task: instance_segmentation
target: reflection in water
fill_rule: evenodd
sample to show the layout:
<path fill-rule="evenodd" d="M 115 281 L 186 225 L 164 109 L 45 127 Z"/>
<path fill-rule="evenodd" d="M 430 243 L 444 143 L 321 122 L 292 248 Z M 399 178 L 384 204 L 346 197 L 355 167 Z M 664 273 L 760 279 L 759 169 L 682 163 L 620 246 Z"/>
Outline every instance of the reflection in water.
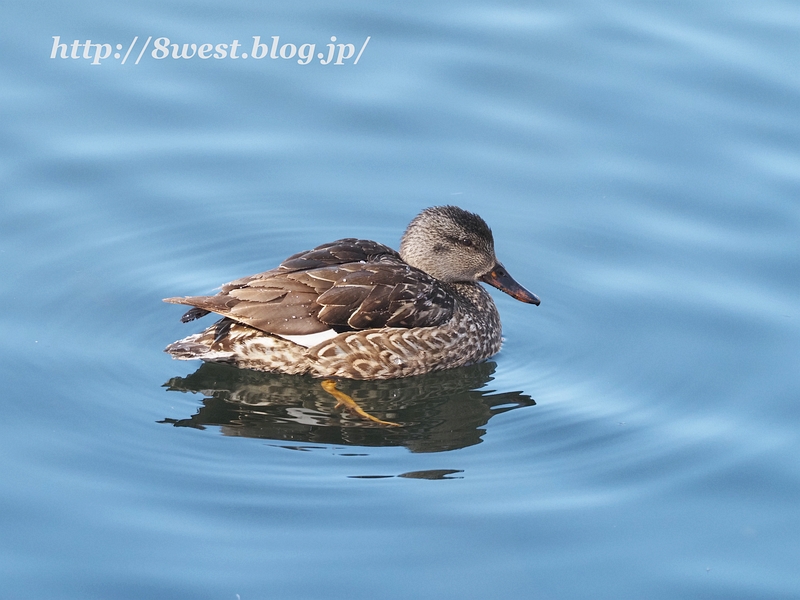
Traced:
<path fill-rule="evenodd" d="M 434 469 L 436 470 L 413 471 L 400 474 L 396 477 L 415 479 L 439 480 L 456 479 L 461 479 L 462 477 L 453 475 L 463 473 L 463 470 L 445 469 Z M 360 479 L 381 479 L 394 477 L 394 475 L 354 475 L 349 478 Z"/>
<path fill-rule="evenodd" d="M 339 380 L 336 387 L 350 396 L 367 412 L 379 418 L 400 423 L 402 427 L 386 427 L 364 420 L 345 411 L 335 410 L 336 400 L 321 388 L 321 380 L 308 377 L 256 372 L 206 362 L 194 373 L 184 378 L 176 377 L 164 385 L 168 390 L 201 393 L 206 397 L 196 415 L 185 419 L 166 419 L 162 422 L 184 427 L 220 426 L 223 434 L 285 441 L 287 448 L 304 450 L 304 444 L 368 446 L 404 446 L 414 452 L 435 452 L 462 448 L 479 443 L 485 430 L 480 428 L 494 415 L 516 408 L 535 405 L 534 400 L 521 392 L 495 393 L 481 388 L 491 381 L 496 365 L 493 361 L 477 365 L 402 379 L 383 381 Z"/>

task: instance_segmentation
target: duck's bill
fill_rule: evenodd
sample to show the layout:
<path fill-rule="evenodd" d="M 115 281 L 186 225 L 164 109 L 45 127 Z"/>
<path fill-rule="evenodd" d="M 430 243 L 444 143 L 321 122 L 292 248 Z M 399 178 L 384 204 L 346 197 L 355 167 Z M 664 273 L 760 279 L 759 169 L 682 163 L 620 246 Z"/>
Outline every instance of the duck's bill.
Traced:
<path fill-rule="evenodd" d="M 525 289 L 512 278 L 501 264 L 497 263 L 493 269 L 479 279 L 484 282 L 487 283 L 508 294 L 519 301 L 536 305 L 540 304 L 539 297 Z"/>

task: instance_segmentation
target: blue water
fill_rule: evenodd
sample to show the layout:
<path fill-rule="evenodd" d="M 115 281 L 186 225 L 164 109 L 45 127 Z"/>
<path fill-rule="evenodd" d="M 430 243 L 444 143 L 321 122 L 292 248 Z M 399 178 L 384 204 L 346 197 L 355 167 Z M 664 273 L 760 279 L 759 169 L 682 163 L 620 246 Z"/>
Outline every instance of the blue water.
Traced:
<path fill-rule="evenodd" d="M 800 13 L 795 2 L 427 2 L 384 5 L 350 0 L 341 3 L 153 2 L 6 5 L 0 27 L 0 130 L 3 416 L 0 450 L 0 596 L 10 598 L 348 598 L 797 598 L 800 594 L 800 381 L 797 374 L 800 345 Z M 395 382 L 341 384 L 372 412 L 405 423 L 401 429 L 377 427 L 342 413 L 309 379 L 262 376 L 171 360 L 162 347 L 199 327 L 179 323 L 181 308 L 160 303 L 164 296 L 207 294 L 226 281 L 270 268 L 292 253 L 345 236 L 372 238 L 396 247 L 405 225 L 422 207 L 454 203 L 482 215 L 493 228 L 498 255 L 515 278 L 543 299 L 537 308 L 495 293 L 507 338 L 501 354 L 479 367 Z M 324 59 L 153 59 L 158 38 L 182 45 L 241 43 L 238 53 L 251 53 L 254 35 L 263 43 L 312 44 Z"/>

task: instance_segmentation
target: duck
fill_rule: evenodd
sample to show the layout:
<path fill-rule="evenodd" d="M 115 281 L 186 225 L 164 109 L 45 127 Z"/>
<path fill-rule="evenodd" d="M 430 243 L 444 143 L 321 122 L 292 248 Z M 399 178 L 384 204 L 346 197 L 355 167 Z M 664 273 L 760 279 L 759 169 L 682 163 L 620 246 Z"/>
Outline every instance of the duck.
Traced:
<path fill-rule="evenodd" d="M 165 298 L 165 302 L 192 307 L 180 318 L 185 324 L 212 313 L 221 318 L 208 328 L 168 345 L 164 350 L 176 359 L 226 363 L 243 369 L 317 377 L 371 380 L 401 378 L 483 362 L 501 350 L 502 332 L 498 309 L 483 282 L 526 304 L 540 305 L 540 298 L 516 282 L 496 258 L 492 231 L 481 216 L 455 206 L 437 206 L 423 209 L 409 224 L 401 239 L 399 252 L 375 241 L 352 238 L 340 239 L 288 257 L 277 268 L 226 283 L 216 295 Z M 335 383 L 328 383 L 332 394 Z"/>

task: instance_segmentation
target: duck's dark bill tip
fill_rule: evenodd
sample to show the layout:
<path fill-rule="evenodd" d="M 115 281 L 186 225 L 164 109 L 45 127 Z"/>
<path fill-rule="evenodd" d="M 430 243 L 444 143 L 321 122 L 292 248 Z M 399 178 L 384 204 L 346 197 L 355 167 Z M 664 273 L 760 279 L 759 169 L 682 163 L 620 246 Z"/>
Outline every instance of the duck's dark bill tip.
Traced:
<path fill-rule="evenodd" d="M 479 279 L 484 282 L 497 288 L 511 296 L 519 301 L 536 305 L 540 304 L 540 298 L 527 290 L 519 284 L 510 276 L 502 265 L 498 264 L 491 271 Z"/>

